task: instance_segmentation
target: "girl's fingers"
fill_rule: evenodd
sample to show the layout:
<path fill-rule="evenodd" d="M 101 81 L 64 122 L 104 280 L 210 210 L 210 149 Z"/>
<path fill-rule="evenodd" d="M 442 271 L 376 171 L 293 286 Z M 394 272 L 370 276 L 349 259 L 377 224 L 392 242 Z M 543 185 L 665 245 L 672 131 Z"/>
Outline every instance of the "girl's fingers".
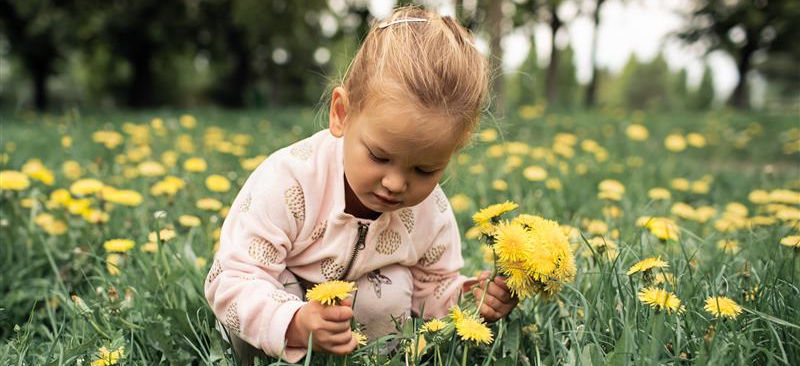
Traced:
<path fill-rule="evenodd" d="M 500 301 L 505 304 L 512 304 L 512 297 L 510 293 L 507 289 L 500 286 L 495 283 L 490 283 L 487 290 L 488 295 L 490 295 L 496 298 Z"/>
<path fill-rule="evenodd" d="M 342 333 L 350 330 L 350 321 L 342 321 L 338 322 L 332 321 L 326 321 L 323 325 L 323 329 L 330 332 L 335 333 Z"/>
<path fill-rule="evenodd" d="M 490 306 L 488 304 L 484 303 L 481 308 L 480 314 L 487 320 L 492 322 L 497 320 L 501 318 L 503 315 L 499 312 Z"/>
<path fill-rule="evenodd" d="M 506 281 L 505 277 L 499 275 L 495 277 L 494 283 L 498 286 L 505 290 L 505 291 L 510 292 L 510 290 L 506 283 Z"/>

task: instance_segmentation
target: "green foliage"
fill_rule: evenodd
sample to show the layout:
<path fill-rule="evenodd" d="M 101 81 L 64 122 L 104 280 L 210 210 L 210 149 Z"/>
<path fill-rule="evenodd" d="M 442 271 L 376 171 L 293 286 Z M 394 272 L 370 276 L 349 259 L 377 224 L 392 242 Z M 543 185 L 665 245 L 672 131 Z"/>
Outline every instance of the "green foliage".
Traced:
<path fill-rule="evenodd" d="M 797 235 L 798 203 L 760 204 L 747 198 L 753 190 L 798 189 L 798 134 L 794 115 L 712 113 L 628 113 L 620 109 L 608 108 L 583 113 L 543 114 L 524 121 L 510 116 L 497 141 L 486 133 L 454 160 L 443 187 L 450 197 L 466 198 L 466 206 L 452 204 L 464 236 L 462 247 L 466 275 L 485 268 L 478 240 L 467 237 L 473 211 L 490 204 L 509 200 L 519 203 L 521 212 L 531 212 L 577 228 L 582 235 L 571 237 L 579 271 L 556 299 L 533 298 L 522 302 L 508 318 L 491 326 L 496 340 L 491 346 L 467 346 L 456 338 L 430 340 L 419 365 L 457 365 L 465 354 L 469 364 L 504 365 L 548 364 L 587 365 L 694 364 L 743 365 L 759 364 L 790 365 L 800 363 L 800 288 L 800 251 L 777 244 L 786 235 Z M 211 196 L 228 205 L 250 172 L 241 166 L 241 159 L 272 152 L 317 130 L 312 111 L 306 110 L 196 111 L 197 128 L 182 127 L 175 111 L 102 114 L 73 112 L 65 115 L 5 115 L 0 170 L 19 170 L 29 159 L 38 158 L 56 177 L 52 187 L 34 179 L 28 190 L 0 192 L 0 293 L 0 364 L 88 364 L 97 359 L 100 346 L 112 350 L 124 346 L 123 364 L 233 364 L 233 357 L 214 325 L 214 318 L 203 296 L 203 279 L 209 268 L 222 212 L 197 209 L 196 200 Z M 139 206 L 102 206 L 110 216 L 106 224 L 94 224 L 61 208 L 47 205 L 52 191 L 72 184 L 61 167 L 65 160 L 78 161 L 86 177 L 96 177 L 108 185 L 139 191 L 145 199 Z M 313 353 L 309 364 L 406 365 L 405 352 L 379 353 L 392 338 L 407 346 L 418 341 L 418 321 L 406 323 L 397 335 L 374 341 L 347 358 Z M 637 299 L 637 291 L 663 273 L 673 274 L 675 282 L 658 284 L 674 292 L 687 308 L 681 315 L 654 311 Z M 163 162 L 168 174 L 183 178 L 187 185 L 172 197 L 152 195 L 149 188 L 162 177 L 144 177 L 131 174 L 144 159 Z M 672 217 L 680 227 L 679 240 L 661 241 L 635 223 L 644 215 Z M 719 229 L 728 205 L 735 202 L 748 208 L 747 218 L 765 217 L 777 220 L 771 224 L 743 226 L 735 230 Z M 716 319 L 703 309 L 704 299 L 712 295 L 727 295 L 746 309 L 735 319 Z M 103 242 L 111 238 L 130 238 L 137 246 L 122 255 L 117 276 L 110 273 Z M 705 137 L 706 144 L 671 153 L 662 146 L 666 135 L 697 133 Z M 625 275 L 631 264 L 649 256 L 661 256 L 670 266 L 649 274 Z M 717 212 L 707 222 L 674 215 L 674 203 L 711 207 Z M 614 178 L 626 187 L 620 202 L 598 199 L 598 182 Z M 151 233 L 169 225 L 178 234 L 154 252 L 141 250 Z M 217 172 L 231 178 L 234 188 L 227 193 L 211 192 L 203 185 L 206 176 Z M 126 139 L 111 150 L 91 140 L 93 132 L 101 130 L 120 131 Z M 64 235 L 49 235 L 37 221 L 40 213 L 49 213 L 69 226 Z M 142 157 L 139 144 L 121 125 L 129 121 L 148 131 L 148 155 Z M 698 182 L 710 176 L 710 191 L 674 188 L 670 182 L 676 177 Z M 633 122 L 645 125 L 650 135 L 645 141 L 630 140 L 624 131 Z M 183 170 L 182 161 L 199 155 L 209 163 L 206 173 Z M 532 165 L 544 168 L 550 181 L 530 180 L 523 171 Z M 647 196 L 652 187 L 670 188 L 670 200 L 654 200 Z M 187 214 L 201 218 L 200 227 L 180 226 L 178 216 Z M 739 251 L 724 251 L 716 244 L 722 239 L 738 241 Z M 215 142 L 206 139 L 210 127 L 222 127 L 223 140 Z M 186 151 L 176 141 L 184 135 L 194 142 L 195 152 Z M 606 224 L 605 233 L 589 228 L 589 219 Z M 166 164 L 166 151 L 178 152 L 176 165 Z M 72 137 L 72 145 L 59 147 L 64 136 Z M 507 187 L 499 190 L 494 180 L 505 180 Z M 575 138 L 570 150 L 558 146 Z"/>

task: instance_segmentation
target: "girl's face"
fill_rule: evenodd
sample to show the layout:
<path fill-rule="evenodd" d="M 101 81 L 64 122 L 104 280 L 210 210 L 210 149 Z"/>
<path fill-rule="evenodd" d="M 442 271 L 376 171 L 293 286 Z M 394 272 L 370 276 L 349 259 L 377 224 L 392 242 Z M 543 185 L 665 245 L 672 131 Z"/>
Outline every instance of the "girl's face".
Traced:
<path fill-rule="evenodd" d="M 447 124 L 452 122 L 443 117 L 436 118 L 428 114 L 418 113 L 409 105 L 398 105 L 394 103 L 378 103 L 366 107 L 356 115 L 334 116 L 337 102 L 337 91 L 334 91 L 331 110 L 331 131 L 334 136 L 344 138 L 344 168 L 349 197 L 347 201 L 361 207 L 347 207 L 348 212 L 369 216 L 382 212 L 387 212 L 416 205 L 423 201 L 434 189 L 457 146 L 457 136 L 453 136 Z"/>

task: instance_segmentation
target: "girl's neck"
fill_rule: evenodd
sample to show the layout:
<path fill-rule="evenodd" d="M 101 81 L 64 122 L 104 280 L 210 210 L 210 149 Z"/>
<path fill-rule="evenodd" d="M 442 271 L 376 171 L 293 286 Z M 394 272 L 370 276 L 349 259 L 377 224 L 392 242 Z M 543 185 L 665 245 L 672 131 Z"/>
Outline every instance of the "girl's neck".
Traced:
<path fill-rule="evenodd" d="M 377 219 L 381 214 L 381 212 L 377 212 L 370 209 L 363 205 L 352 190 L 347 180 L 346 176 L 343 175 L 344 183 L 345 207 L 344 212 L 353 215 L 354 217 L 371 220 Z"/>

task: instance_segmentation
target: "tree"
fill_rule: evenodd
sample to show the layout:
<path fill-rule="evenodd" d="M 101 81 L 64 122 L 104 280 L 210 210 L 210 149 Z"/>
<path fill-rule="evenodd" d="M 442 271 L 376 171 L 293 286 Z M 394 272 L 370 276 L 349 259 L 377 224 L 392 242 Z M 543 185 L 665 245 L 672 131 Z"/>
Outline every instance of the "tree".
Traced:
<path fill-rule="evenodd" d="M 591 54 L 592 75 L 584 95 L 584 104 L 588 109 L 596 105 L 596 94 L 598 78 L 597 56 L 598 33 L 600 18 L 600 10 L 605 0 L 595 0 L 595 5 L 592 11 L 593 27 Z"/>
<path fill-rule="evenodd" d="M 19 57 L 22 65 L 31 77 L 34 107 L 39 110 L 44 110 L 48 105 L 47 81 L 56 71 L 56 64 L 63 57 L 71 42 L 70 33 L 62 30 L 71 29 L 75 26 L 72 19 L 74 15 L 71 1 L 19 0 L 0 0 L 0 25 L 10 44 L 11 52 Z"/>
<path fill-rule="evenodd" d="M 715 97 L 713 83 L 713 75 L 710 67 L 706 63 L 700 83 L 696 90 L 690 93 L 691 97 L 688 103 L 689 108 L 697 110 L 706 110 L 711 108 Z"/>
<path fill-rule="evenodd" d="M 797 20 L 800 16 L 800 7 L 796 0 L 766 0 L 754 1 L 740 0 L 736 1 L 726 0 L 695 0 L 695 7 L 689 15 L 690 20 L 686 28 L 677 35 L 687 43 L 708 42 L 708 52 L 715 50 L 723 50 L 735 59 L 739 78 L 730 102 L 735 107 L 744 108 L 748 107 L 747 75 L 753 67 L 753 56 L 760 51 L 768 55 L 774 51 L 791 47 L 800 36 L 800 28 L 797 24 Z"/>

